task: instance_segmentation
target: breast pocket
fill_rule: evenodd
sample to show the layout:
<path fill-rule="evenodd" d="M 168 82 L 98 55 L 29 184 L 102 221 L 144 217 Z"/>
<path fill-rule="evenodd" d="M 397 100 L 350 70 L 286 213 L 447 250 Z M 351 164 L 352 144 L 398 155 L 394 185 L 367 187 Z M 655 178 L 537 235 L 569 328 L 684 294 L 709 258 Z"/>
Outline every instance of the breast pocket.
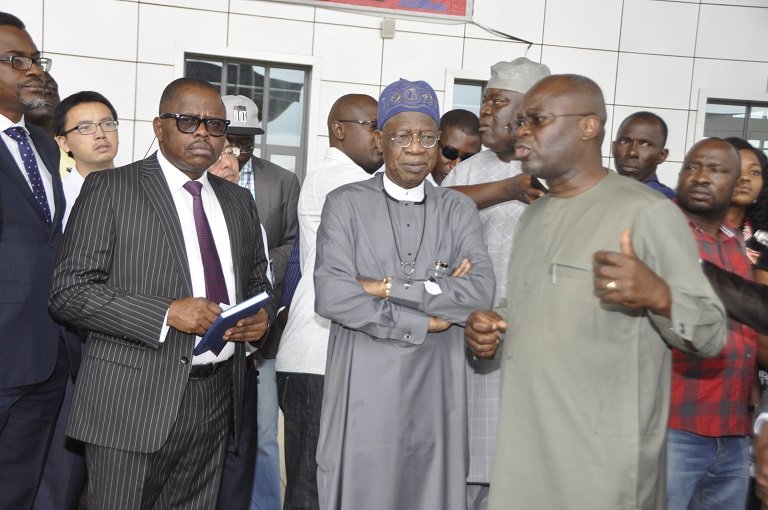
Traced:
<path fill-rule="evenodd" d="M 144 357 L 149 348 L 137 342 L 130 342 L 116 339 L 96 333 L 92 333 L 89 337 L 86 343 L 87 346 L 86 357 L 95 359 L 112 364 L 134 369 L 141 369 L 143 365 Z"/>

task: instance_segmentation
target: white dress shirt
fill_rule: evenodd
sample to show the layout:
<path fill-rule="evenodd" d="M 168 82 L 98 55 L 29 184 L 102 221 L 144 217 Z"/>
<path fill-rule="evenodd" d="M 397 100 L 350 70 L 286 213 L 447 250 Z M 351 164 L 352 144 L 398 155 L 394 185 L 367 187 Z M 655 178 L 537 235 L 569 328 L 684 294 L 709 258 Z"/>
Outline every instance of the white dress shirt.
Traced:
<path fill-rule="evenodd" d="M 157 157 L 173 198 L 183 234 L 192 286 L 192 292 L 194 297 L 206 297 L 203 265 L 196 230 L 193 213 L 193 197 L 183 186 L 191 179 L 175 167 L 158 150 Z M 206 216 L 211 229 L 223 272 L 230 304 L 236 304 L 236 286 L 229 233 L 221 207 L 207 177 L 207 171 L 197 181 L 202 184 L 201 197 Z M 218 356 L 209 351 L 193 357 L 192 364 L 196 365 L 226 360 L 234 354 L 235 344 L 227 341 Z M 161 334 L 161 343 L 167 338 L 167 323 Z M 196 337 L 196 344 L 200 341 L 201 337 Z"/>
<path fill-rule="evenodd" d="M 300 233 L 300 255 L 302 276 L 298 284 L 292 301 L 287 324 L 282 334 L 276 360 L 276 370 L 282 372 L 302 373 L 324 375 L 325 371 L 328 339 L 330 330 L 330 321 L 316 314 L 314 306 L 315 296 L 313 277 L 317 231 L 320 224 L 322 210 L 328 193 L 343 185 L 368 179 L 372 177 L 337 148 L 329 147 L 326 156 L 305 179 L 301 189 L 298 205 L 298 214 Z"/>
<path fill-rule="evenodd" d="M 75 202 L 79 195 L 85 179 L 74 166 L 69 173 L 62 176 L 62 182 L 65 198 L 66 206 L 62 226 L 62 230 L 66 228 L 66 225 Z"/>

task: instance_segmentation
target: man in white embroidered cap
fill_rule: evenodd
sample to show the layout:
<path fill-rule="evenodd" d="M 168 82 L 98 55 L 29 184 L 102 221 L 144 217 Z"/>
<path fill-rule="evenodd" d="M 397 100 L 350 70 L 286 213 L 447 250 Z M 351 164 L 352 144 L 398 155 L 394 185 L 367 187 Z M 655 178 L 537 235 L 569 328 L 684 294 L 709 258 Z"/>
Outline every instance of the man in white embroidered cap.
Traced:
<path fill-rule="evenodd" d="M 437 160 L 439 114 L 436 93 L 426 82 L 400 80 L 384 88 L 378 103 L 376 143 L 383 152 L 385 171 L 368 180 L 343 186 L 328 195 L 317 237 L 317 255 L 314 275 L 317 313 L 332 320 L 329 342 L 317 459 L 320 508 L 324 510 L 417 508 L 421 510 L 465 510 L 465 481 L 468 463 L 463 332 L 461 326 L 474 305 L 492 303 L 494 283 L 493 269 L 483 242 L 480 222 L 474 203 L 460 193 L 423 182 Z"/>

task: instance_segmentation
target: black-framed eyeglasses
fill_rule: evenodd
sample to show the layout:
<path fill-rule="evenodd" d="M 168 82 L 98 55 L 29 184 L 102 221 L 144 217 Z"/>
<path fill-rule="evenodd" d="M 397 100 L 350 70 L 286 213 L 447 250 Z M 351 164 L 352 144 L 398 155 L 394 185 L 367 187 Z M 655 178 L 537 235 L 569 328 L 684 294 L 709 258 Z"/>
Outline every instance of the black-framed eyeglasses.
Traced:
<path fill-rule="evenodd" d="M 547 120 L 560 117 L 585 117 L 595 115 L 595 112 L 589 113 L 567 114 L 554 114 L 550 115 L 540 114 L 519 115 L 512 123 L 512 128 L 533 127 L 539 127 L 544 124 Z"/>
<path fill-rule="evenodd" d="M 119 121 L 117 120 L 110 120 L 94 123 L 83 123 L 68 130 L 63 132 L 62 136 L 75 131 L 82 135 L 87 135 L 94 134 L 99 126 L 101 127 L 104 132 L 113 132 L 118 129 Z"/>
<path fill-rule="evenodd" d="M 462 153 L 457 149 L 448 145 L 444 145 L 440 142 L 441 151 L 442 155 L 448 160 L 453 161 L 460 158 L 462 162 L 463 161 L 470 158 L 476 154 L 475 152 Z"/>
<path fill-rule="evenodd" d="M 433 148 L 437 143 L 439 139 L 439 135 L 436 133 L 431 131 L 415 133 L 404 131 L 399 131 L 393 134 L 386 134 L 389 139 L 401 148 L 407 148 L 412 142 L 414 137 L 416 138 L 421 146 L 426 149 Z"/>
<path fill-rule="evenodd" d="M 224 136 L 230 121 L 225 119 L 217 118 L 202 118 L 197 116 L 182 114 L 163 113 L 159 117 L 162 119 L 175 119 L 177 129 L 181 132 L 187 134 L 191 134 L 198 130 L 201 123 L 203 123 L 209 135 L 216 137 Z"/>
<path fill-rule="evenodd" d="M 18 70 L 27 70 L 31 68 L 33 64 L 38 65 L 44 73 L 50 71 L 52 64 L 51 58 L 22 56 L 16 55 L 0 55 L 0 61 L 5 61 L 10 62 L 13 69 Z"/>
<path fill-rule="evenodd" d="M 358 120 L 352 119 L 344 120 L 340 119 L 336 122 L 347 123 L 353 123 L 373 129 L 376 129 L 377 125 L 377 120 Z"/>

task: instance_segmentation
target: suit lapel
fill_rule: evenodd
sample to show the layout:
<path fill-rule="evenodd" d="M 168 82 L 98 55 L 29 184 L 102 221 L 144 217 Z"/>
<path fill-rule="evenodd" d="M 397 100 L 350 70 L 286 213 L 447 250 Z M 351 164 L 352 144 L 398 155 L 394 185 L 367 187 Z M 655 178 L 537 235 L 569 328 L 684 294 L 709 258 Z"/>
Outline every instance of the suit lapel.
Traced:
<path fill-rule="evenodd" d="M 0 169 L 16 186 L 23 197 L 27 200 L 42 224 L 46 223 L 42 213 L 37 203 L 31 190 L 30 186 L 21 172 L 26 171 L 22 168 L 19 168 L 15 160 L 5 144 L 0 141 Z"/>
<path fill-rule="evenodd" d="M 160 167 L 156 154 L 140 162 L 138 171 L 141 177 L 141 185 L 145 192 L 149 201 L 155 209 L 159 218 L 160 225 L 170 242 L 169 246 L 174 263 L 184 282 L 186 295 L 192 295 L 192 286 L 183 234 L 174 201 Z"/>
<path fill-rule="evenodd" d="M 209 173 L 208 179 L 221 207 L 228 230 L 232 254 L 234 273 L 236 285 L 236 301 L 240 302 L 243 298 L 245 289 L 241 286 L 242 278 L 242 270 L 241 266 L 242 254 L 242 249 L 241 242 L 243 238 L 243 234 L 240 229 L 241 224 L 238 220 L 238 212 L 236 206 L 236 198 L 230 189 L 226 188 L 225 181 Z"/>

